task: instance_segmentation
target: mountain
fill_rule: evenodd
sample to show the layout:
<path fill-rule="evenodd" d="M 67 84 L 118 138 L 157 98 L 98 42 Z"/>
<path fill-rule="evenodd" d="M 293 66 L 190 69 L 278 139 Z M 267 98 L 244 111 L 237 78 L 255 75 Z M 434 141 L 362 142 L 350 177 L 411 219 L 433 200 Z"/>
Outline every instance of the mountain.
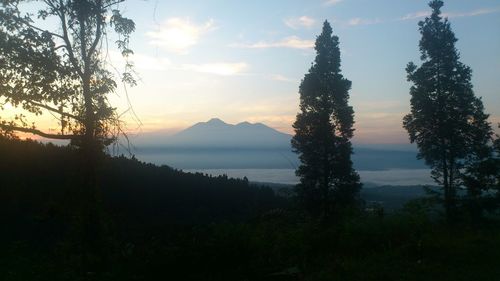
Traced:
<path fill-rule="evenodd" d="M 142 140 L 134 142 L 135 148 L 134 154 L 141 160 L 158 164 L 165 164 L 182 169 L 296 169 L 300 163 L 297 154 L 293 153 L 290 141 L 293 136 L 278 131 L 261 123 L 242 122 L 235 125 L 227 123 L 217 118 L 213 118 L 206 122 L 199 122 L 188 128 L 173 135 L 158 133 L 142 136 Z M 387 146 L 377 147 L 355 146 L 352 158 L 355 168 L 361 170 L 415 169 L 425 169 L 424 161 L 416 159 L 417 152 L 405 146 Z"/>
<path fill-rule="evenodd" d="M 291 149 L 290 143 L 291 135 L 280 132 L 261 123 L 255 123 L 243 122 L 235 125 L 229 124 L 217 118 L 213 118 L 206 122 L 200 122 L 190 127 L 171 136 L 162 138 L 157 138 L 158 145 L 166 147 L 185 148 L 222 148 L 226 149 L 237 148 L 280 148 Z"/>

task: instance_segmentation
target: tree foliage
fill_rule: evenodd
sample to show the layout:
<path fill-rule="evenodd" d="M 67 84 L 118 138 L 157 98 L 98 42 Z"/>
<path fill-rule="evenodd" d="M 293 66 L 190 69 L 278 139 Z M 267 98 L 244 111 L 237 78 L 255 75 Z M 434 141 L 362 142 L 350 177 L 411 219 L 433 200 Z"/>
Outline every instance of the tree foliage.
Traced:
<path fill-rule="evenodd" d="M 360 186 L 359 175 L 354 171 L 351 159 L 352 149 L 350 141 L 353 135 L 353 109 L 348 104 L 348 92 L 351 86 L 351 82 L 342 76 L 340 66 L 340 52 L 338 38 L 332 34 L 332 29 L 329 23 L 325 21 L 322 32 L 317 38 L 315 48 L 317 55 L 309 71 L 305 76 L 300 86 L 300 111 L 293 126 L 295 130 L 295 135 L 292 140 L 292 146 L 299 155 L 301 165 L 295 173 L 301 178 L 297 190 L 300 197 L 307 209 L 318 215 L 327 216 L 338 207 L 355 203 Z"/>
<path fill-rule="evenodd" d="M 23 111 L 11 120 L 1 120 L 0 127 L 4 132 L 20 131 L 54 139 L 69 139 L 74 144 L 85 147 L 96 146 L 100 148 L 114 140 L 120 129 L 119 116 L 108 100 L 108 94 L 116 90 L 117 85 L 115 76 L 108 70 L 105 52 L 108 32 L 113 31 L 120 36 L 116 43 L 126 59 L 132 52 L 129 48 L 129 35 L 136 29 L 133 21 L 122 16 L 117 5 L 125 0 L 47 0 L 41 1 L 1 0 L 0 5 L 0 101 Z M 56 133 L 47 132 L 37 128 L 36 123 L 26 116 L 50 114 L 58 119 L 60 131 Z M 130 72 L 132 65 L 128 62 L 121 80 L 132 85 L 136 82 Z M 26 12 L 34 7 L 38 8 L 35 14 Z"/>
<path fill-rule="evenodd" d="M 473 160 L 466 161 L 466 167 L 464 170 L 463 180 L 464 184 L 467 189 L 467 196 L 466 200 L 470 213 L 475 217 L 480 217 L 483 213 L 485 211 L 492 213 L 498 210 L 500 206 L 500 136 L 496 135 L 487 157 L 473 157 Z"/>
<path fill-rule="evenodd" d="M 441 9 L 444 1 L 434 0 L 428 4 L 432 9 L 432 15 L 419 23 L 419 29 L 422 36 L 419 44 L 421 55 L 422 64 L 419 68 L 411 61 L 406 68 L 408 81 L 413 82 L 410 90 L 411 98 L 411 112 L 403 118 L 403 126 L 408 131 L 411 142 L 417 144 L 419 151 L 419 157 L 423 158 L 432 169 L 433 179 L 444 188 L 444 201 L 448 217 L 452 215 L 457 204 L 457 188 L 463 184 L 463 172 L 465 168 L 472 167 L 477 163 L 489 157 L 491 152 L 488 145 L 491 140 L 492 131 L 487 119 L 481 99 L 475 97 L 471 81 L 472 69 L 459 61 L 460 57 L 459 53 L 455 46 L 457 40 L 450 26 L 448 19 L 441 16 Z"/>

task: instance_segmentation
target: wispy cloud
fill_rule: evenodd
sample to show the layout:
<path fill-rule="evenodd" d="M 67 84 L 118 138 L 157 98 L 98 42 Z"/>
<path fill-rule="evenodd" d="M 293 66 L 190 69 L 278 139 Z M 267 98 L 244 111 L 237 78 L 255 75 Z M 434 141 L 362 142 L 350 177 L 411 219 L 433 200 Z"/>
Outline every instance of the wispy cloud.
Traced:
<path fill-rule="evenodd" d="M 353 18 L 348 21 L 347 24 L 351 26 L 365 25 L 369 25 L 381 23 L 382 21 L 382 20 L 378 18 L 374 19 L 365 19 L 357 17 L 358 18 Z"/>
<path fill-rule="evenodd" d="M 401 112 L 401 110 L 406 108 L 406 104 L 398 100 L 386 100 L 362 99 L 356 98 L 352 100 L 356 105 L 358 109 L 358 115 L 369 114 L 376 112 L 380 112 L 386 114 L 397 112 Z"/>
<path fill-rule="evenodd" d="M 271 76 L 270 74 L 270 79 L 275 81 L 286 82 L 297 82 L 293 79 L 292 79 L 280 74 L 272 74 Z"/>
<path fill-rule="evenodd" d="M 171 61 L 167 58 L 163 57 L 155 57 L 139 54 L 134 54 L 131 59 L 131 60 L 134 64 L 136 68 L 144 70 L 156 70 L 160 71 L 165 70 L 171 67 L 172 65 Z"/>
<path fill-rule="evenodd" d="M 430 11 L 417 11 L 419 12 L 410 13 L 404 16 L 399 18 L 398 20 L 409 20 L 418 19 L 432 15 Z"/>
<path fill-rule="evenodd" d="M 498 8 L 483 8 L 470 11 L 466 12 L 452 12 L 442 13 L 442 16 L 445 17 L 451 18 L 466 17 L 481 16 L 480 15 L 490 14 L 500 12 L 500 7 L 496 7 Z M 417 11 L 419 12 L 410 13 L 402 17 L 398 18 L 398 20 L 410 20 L 419 19 L 430 16 L 432 12 L 428 11 Z"/>
<path fill-rule="evenodd" d="M 142 71 L 153 71 L 157 72 L 166 71 L 179 71 L 179 70 L 213 74 L 217 75 L 228 76 L 240 74 L 246 70 L 249 66 L 246 62 L 218 62 L 195 64 L 184 64 L 174 63 L 165 57 L 157 56 L 152 56 L 144 54 L 136 53 L 130 57 L 130 62 L 132 62 L 135 68 Z M 108 60 L 112 65 L 113 67 L 118 68 L 126 63 L 119 52 L 114 51 L 108 53 Z"/>
<path fill-rule="evenodd" d="M 302 39 L 296 36 L 290 36 L 278 41 L 271 42 L 261 41 L 260 42 L 247 44 L 248 43 L 239 43 L 231 44 L 230 47 L 245 48 L 257 49 L 276 48 L 282 48 L 305 49 L 311 49 L 314 45 L 314 40 L 310 40 Z"/>
<path fill-rule="evenodd" d="M 164 48 L 169 51 L 180 54 L 186 54 L 189 49 L 198 43 L 201 36 L 214 29 L 214 21 L 211 19 L 204 23 L 200 24 L 193 23 L 188 18 L 169 18 L 152 31 L 145 33 L 150 39 L 150 43 Z"/>
<path fill-rule="evenodd" d="M 241 73 L 248 68 L 248 64 L 243 62 L 234 63 L 218 62 L 219 63 L 196 64 L 183 64 L 180 69 L 204 73 L 226 76 L 236 75 Z"/>
<path fill-rule="evenodd" d="M 293 29 L 296 29 L 301 27 L 310 28 L 315 25 L 316 21 L 316 20 L 310 17 L 306 16 L 302 16 L 297 18 L 293 18 L 285 19 L 284 21 L 285 25 Z"/>
<path fill-rule="evenodd" d="M 344 0 L 326 0 L 325 2 L 324 0 L 324 5 L 329 5 L 327 6 L 335 5 L 343 1 Z"/>
<path fill-rule="evenodd" d="M 152 56 L 144 54 L 139 53 L 135 53 L 129 57 L 129 63 L 133 64 L 135 69 L 139 70 L 152 71 L 164 71 L 174 67 L 172 62 L 166 57 L 158 56 Z M 111 70 L 115 71 L 122 68 L 126 62 L 124 58 L 120 52 L 116 51 L 111 51 L 105 54 L 104 59 L 110 64 Z"/>
<path fill-rule="evenodd" d="M 471 17 L 500 12 L 500 7 L 496 7 L 498 8 L 482 8 L 467 12 L 457 12 L 443 13 L 444 18 L 445 17 L 451 18 L 464 17 Z"/>

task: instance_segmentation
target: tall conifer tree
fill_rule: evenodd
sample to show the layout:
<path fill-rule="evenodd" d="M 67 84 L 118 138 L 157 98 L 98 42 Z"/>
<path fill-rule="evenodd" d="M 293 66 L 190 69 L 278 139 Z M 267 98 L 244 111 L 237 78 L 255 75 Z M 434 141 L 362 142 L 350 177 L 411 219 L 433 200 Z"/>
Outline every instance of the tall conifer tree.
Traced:
<path fill-rule="evenodd" d="M 322 32 L 317 38 L 315 48 L 317 54 L 314 62 L 300 85 L 300 111 L 293 126 L 295 130 L 295 135 L 292 140 L 294 151 L 299 154 L 301 164 L 296 173 L 301 179 L 297 189 L 298 196 L 308 211 L 317 216 L 324 217 L 330 216 L 334 211 L 343 206 L 351 205 L 357 201 L 358 193 L 361 187 L 358 174 L 354 171 L 351 159 L 352 149 L 350 140 L 353 135 L 354 113 L 352 107 L 348 105 L 348 92 L 351 87 L 351 82 L 342 76 L 340 66 L 340 53 L 338 37 L 332 34 L 332 29 L 329 23 L 325 20 Z"/>
<path fill-rule="evenodd" d="M 488 115 L 484 113 L 484 108 L 481 100 L 474 95 L 471 82 L 471 69 L 459 61 L 460 57 L 459 53 L 455 46 L 457 40 L 450 26 L 448 19 L 441 16 L 443 1 L 433 0 L 428 4 L 432 9 L 432 15 L 419 23 L 419 29 L 422 36 L 419 44 L 421 55 L 422 64 L 419 68 L 411 61 L 406 68 L 408 81 L 414 83 L 410 89 L 411 99 L 411 112 L 403 118 L 403 126 L 408 131 L 411 142 L 417 144 L 419 151 L 419 157 L 425 159 L 426 163 L 431 166 L 433 179 L 443 188 L 445 208 L 448 220 L 452 218 L 457 206 L 457 189 L 462 183 L 464 165 L 470 165 L 489 156 L 488 142 L 491 140 L 492 132 L 490 125 L 487 121 Z"/>

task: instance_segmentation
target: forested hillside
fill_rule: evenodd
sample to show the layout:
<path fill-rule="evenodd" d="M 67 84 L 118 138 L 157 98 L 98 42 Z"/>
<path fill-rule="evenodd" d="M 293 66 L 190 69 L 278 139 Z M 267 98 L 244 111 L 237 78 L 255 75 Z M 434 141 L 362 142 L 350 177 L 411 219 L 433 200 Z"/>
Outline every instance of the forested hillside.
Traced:
<path fill-rule="evenodd" d="M 77 213 L 79 183 L 77 165 L 77 152 L 71 148 L 33 142 L 1 139 L 0 144 L 2 183 L 0 190 L 0 213 L 4 228 L 0 235 L 0 280 L 150 280 L 160 278 L 190 280 L 330 280 L 335 277 L 344 280 L 430 280 L 438 274 L 442 280 L 493 280 L 499 274 L 500 244 L 500 224 L 493 218 L 476 221 L 466 221 L 451 227 L 441 220 L 442 216 L 430 200 L 423 199 L 411 202 L 399 211 L 389 214 L 370 208 L 360 212 L 355 210 L 347 213 L 335 224 L 325 224 L 312 220 L 299 211 L 291 200 L 278 197 L 270 189 L 250 185 L 247 181 L 180 172 L 168 167 L 159 167 L 120 157 L 116 158 L 106 157 L 100 170 L 101 203 L 105 225 L 104 242 L 99 256 L 86 257 L 87 263 L 94 264 L 92 272 L 81 272 L 80 236 L 75 229 L 79 225 Z"/>

